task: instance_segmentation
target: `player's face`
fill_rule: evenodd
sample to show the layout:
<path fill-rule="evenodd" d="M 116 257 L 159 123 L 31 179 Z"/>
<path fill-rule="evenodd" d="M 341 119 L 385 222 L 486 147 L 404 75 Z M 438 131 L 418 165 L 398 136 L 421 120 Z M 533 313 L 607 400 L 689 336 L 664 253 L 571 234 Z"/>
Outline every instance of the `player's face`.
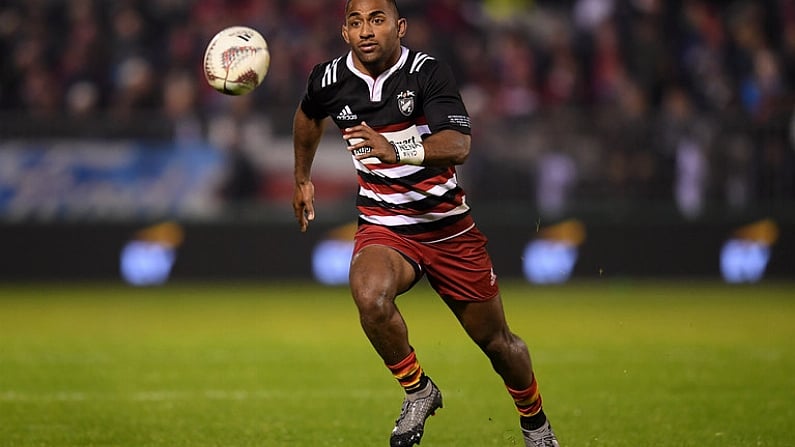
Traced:
<path fill-rule="evenodd" d="M 400 55 L 400 40 L 406 33 L 406 20 L 398 17 L 397 12 L 392 4 L 386 0 L 351 0 L 346 11 L 345 23 L 342 28 L 342 34 L 344 39 L 351 47 L 353 53 L 355 67 L 373 76 L 378 75 L 396 63 Z"/>

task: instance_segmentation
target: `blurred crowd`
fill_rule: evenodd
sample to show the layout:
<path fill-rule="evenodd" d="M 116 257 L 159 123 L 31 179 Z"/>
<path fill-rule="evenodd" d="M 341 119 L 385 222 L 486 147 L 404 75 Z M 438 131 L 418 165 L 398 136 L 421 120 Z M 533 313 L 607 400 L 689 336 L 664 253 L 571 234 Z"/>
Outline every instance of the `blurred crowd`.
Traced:
<path fill-rule="evenodd" d="M 402 14 L 410 20 L 406 45 L 432 54 L 453 66 L 475 126 L 473 154 L 461 172 L 474 197 L 530 200 L 548 215 L 562 214 L 574 204 L 613 199 L 673 201 L 684 216 L 698 216 L 710 203 L 740 211 L 761 202 L 784 203 L 795 200 L 795 0 L 397 0 Z M 88 134 L 130 122 L 135 134 L 166 132 L 176 140 L 204 139 L 236 154 L 230 197 L 263 196 L 258 181 L 267 168 L 256 161 L 262 140 L 289 138 L 292 115 L 313 65 L 347 51 L 339 34 L 345 0 L 4 0 L 0 5 L 0 110 L 0 138 L 21 133 L 19 122 L 69 123 L 63 130 Z M 241 23 L 260 30 L 271 47 L 272 65 L 265 84 L 251 95 L 232 99 L 214 92 L 203 82 L 200 63 L 206 43 L 221 28 Z M 46 126 L 34 125 L 30 133 L 46 132 Z"/>

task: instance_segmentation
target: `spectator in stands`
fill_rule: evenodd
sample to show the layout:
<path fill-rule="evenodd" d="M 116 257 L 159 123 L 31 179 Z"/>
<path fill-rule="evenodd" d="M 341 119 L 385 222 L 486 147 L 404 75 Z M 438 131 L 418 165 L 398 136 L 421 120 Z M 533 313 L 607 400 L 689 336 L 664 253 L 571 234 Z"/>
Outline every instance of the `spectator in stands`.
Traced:
<path fill-rule="evenodd" d="M 616 160 L 614 176 L 605 176 L 608 182 L 645 170 L 656 174 L 630 182 L 646 186 L 631 190 L 628 183 L 615 183 L 614 193 L 657 194 L 663 184 L 670 190 L 674 166 L 655 149 L 658 134 L 638 132 L 642 119 L 626 121 L 620 112 L 609 126 L 591 126 L 603 107 L 627 110 L 627 98 L 642 97 L 646 119 L 667 107 L 667 85 L 677 85 L 677 93 L 690 102 L 694 115 L 733 126 L 732 133 L 760 144 L 752 157 L 757 187 L 749 189 L 751 196 L 792 197 L 794 187 L 785 180 L 792 168 L 793 141 L 786 134 L 795 106 L 795 0 L 682 1 L 552 0 L 401 0 L 401 8 L 412 20 L 411 45 L 451 62 L 471 112 L 485 135 L 475 135 L 474 148 L 487 141 L 516 141 L 514 151 L 534 151 L 527 138 L 560 126 L 533 126 L 533 120 L 557 107 L 572 108 L 583 117 L 567 121 L 567 132 L 580 136 L 583 147 L 600 148 L 603 160 Z M 286 111 L 304 89 L 303 80 L 311 68 L 306 62 L 343 52 L 339 39 L 332 39 L 324 31 L 342 21 L 337 14 L 328 14 L 330 0 L 269 0 L 125 1 L 75 0 L 60 2 L 5 0 L 0 7 L 0 109 L 7 132 L 21 132 L 15 123 L 32 123 L 26 135 L 42 129 L 35 117 L 46 117 L 48 124 L 59 115 L 126 117 L 131 125 L 144 118 L 160 124 L 173 118 L 173 92 L 163 87 L 172 72 L 181 72 L 193 77 L 191 103 L 199 115 L 231 115 L 230 103 L 203 84 L 199 61 L 209 38 L 222 27 L 240 23 L 258 27 L 267 37 L 274 57 L 268 79 L 251 97 L 254 107 L 269 117 L 275 135 L 288 136 L 292 127 Z M 710 150 L 709 165 L 729 166 L 728 151 Z M 482 151 L 483 165 L 500 164 L 505 151 Z M 579 172 L 588 172 L 585 151 L 571 153 Z M 645 168 L 638 170 L 617 145 L 633 145 L 632 156 Z M 529 153 L 523 159 L 523 172 L 533 172 L 537 158 Z"/>

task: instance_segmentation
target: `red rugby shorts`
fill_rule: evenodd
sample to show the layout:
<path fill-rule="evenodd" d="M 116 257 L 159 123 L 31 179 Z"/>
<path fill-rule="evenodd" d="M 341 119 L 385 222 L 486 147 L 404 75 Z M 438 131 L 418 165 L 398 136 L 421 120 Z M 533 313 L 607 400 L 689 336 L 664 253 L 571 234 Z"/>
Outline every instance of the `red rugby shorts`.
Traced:
<path fill-rule="evenodd" d="M 383 226 L 363 224 L 356 231 L 354 253 L 369 245 L 383 245 L 394 249 L 419 267 L 420 275 L 425 274 L 434 290 L 443 297 L 461 301 L 486 301 L 496 296 L 499 292 L 496 276 L 493 271 L 492 263 L 486 248 L 487 238 L 475 227 L 457 236 L 439 242 L 425 243 L 414 241 L 397 234 Z"/>

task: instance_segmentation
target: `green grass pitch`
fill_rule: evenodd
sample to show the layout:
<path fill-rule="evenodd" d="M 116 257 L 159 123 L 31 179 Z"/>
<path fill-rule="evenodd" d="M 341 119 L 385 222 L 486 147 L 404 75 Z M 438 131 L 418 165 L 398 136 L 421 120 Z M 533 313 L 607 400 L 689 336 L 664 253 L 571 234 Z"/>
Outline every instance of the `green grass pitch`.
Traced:
<path fill-rule="evenodd" d="M 118 285 L 0 285 L 0 446 L 164 446 L 292 446 L 385 446 L 403 394 L 363 336 L 347 289 L 306 284 L 182 284 L 139 290 Z M 795 446 L 795 288 L 793 283 L 770 283 L 754 286 L 729 286 L 706 282 L 651 282 L 606 280 L 549 287 L 504 282 L 503 293 L 510 325 L 530 346 L 548 414 L 564 447 Z M 428 421 L 422 447 L 522 446 L 517 418 L 509 397 L 485 358 L 467 338 L 444 306 L 423 283 L 397 301 L 409 323 L 411 339 L 423 365 L 444 392 L 445 407 Z"/>

